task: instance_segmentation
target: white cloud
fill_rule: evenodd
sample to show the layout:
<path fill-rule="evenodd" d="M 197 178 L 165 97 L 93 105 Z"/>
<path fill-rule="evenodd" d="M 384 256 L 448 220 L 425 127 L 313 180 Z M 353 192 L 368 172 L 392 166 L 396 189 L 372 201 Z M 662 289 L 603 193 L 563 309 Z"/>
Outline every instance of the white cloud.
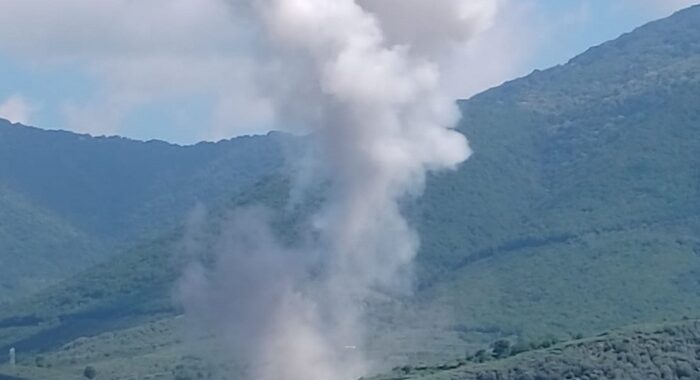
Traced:
<path fill-rule="evenodd" d="M 97 85 L 97 91 L 86 100 L 71 99 L 69 90 L 63 108 L 68 127 L 86 132 L 101 133 L 119 133 L 130 115 L 145 107 L 185 97 L 209 100 L 207 114 L 193 138 L 216 138 L 264 131 L 282 124 L 299 123 L 298 119 L 278 121 L 273 104 L 282 92 L 310 91 L 301 77 L 293 86 L 282 88 L 274 80 L 276 72 L 290 72 L 283 66 L 292 65 L 292 61 L 274 62 L 255 43 L 257 30 L 237 14 L 236 5 L 247 4 L 248 0 L 3 0 L 0 5 L 0 51 L 6 56 L 36 66 L 70 65 L 87 74 Z M 458 54 L 443 58 L 446 73 L 443 77 L 454 97 L 467 97 L 514 77 L 526 74 L 532 67 L 533 57 L 557 35 L 567 30 L 566 24 L 585 22 L 589 16 L 588 1 L 571 2 L 571 13 L 553 20 L 538 0 L 441 0 L 440 6 L 421 0 L 403 0 L 401 17 L 385 12 L 399 0 L 356 0 L 376 14 L 390 40 L 398 43 L 411 42 L 420 49 L 432 49 L 427 42 L 437 36 L 458 41 L 465 35 L 475 35 L 456 50 Z M 623 0 L 616 7 L 654 7 L 654 13 L 669 12 L 699 1 L 679 0 Z M 432 25 L 429 18 L 439 19 L 444 12 L 459 12 L 465 24 Z M 306 97 L 300 94 L 297 101 L 302 103 Z M 284 115 L 293 113 L 285 108 Z M 293 109 L 296 104 L 284 104 Z"/>
<path fill-rule="evenodd" d="M 86 100 L 71 99 L 69 92 L 62 109 L 68 128 L 98 134 L 117 134 L 124 130 L 127 118 L 135 112 L 155 104 L 185 97 L 209 100 L 209 114 L 200 122 L 199 131 L 190 138 L 212 139 L 265 131 L 286 124 L 303 123 L 310 115 L 303 115 L 299 120 L 279 120 L 272 104 L 280 98 L 290 99 L 288 95 L 278 96 L 279 92 L 314 91 L 306 88 L 302 77 L 294 85 L 283 88 L 273 80 L 275 72 L 289 72 L 285 67 L 293 62 L 273 62 L 254 44 L 256 30 L 238 14 L 235 5 L 245 4 L 245 0 L 61 0 L 3 0 L 0 6 L 0 53 L 36 66 L 69 65 L 83 71 L 97 83 L 97 91 Z M 452 4 L 468 4 L 466 8 L 454 8 L 463 13 L 466 27 L 448 24 L 447 29 L 432 32 L 454 35 L 481 33 L 460 49 L 456 60 L 451 56 L 444 82 L 450 83 L 453 96 L 468 96 L 522 73 L 522 65 L 534 52 L 527 18 L 522 15 L 532 0 L 451 0 L 450 5 L 435 11 L 450 11 Z M 415 0 L 406 9 L 408 16 L 421 16 L 421 1 Z M 490 9 L 490 16 L 477 23 L 472 19 L 484 9 Z M 301 94 L 296 101 L 303 102 L 306 98 Z M 288 116 L 294 113 L 286 109 L 282 112 Z M 296 104 L 283 104 L 288 108 L 294 108 Z M 383 17 L 389 24 L 392 17 Z M 393 38 L 402 31 L 396 29 Z M 416 40 L 422 35 L 410 35 Z"/>
<path fill-rule="evenodd" d="M 357 0 L 362 6 L 377 15 L 389 41 L 400 44 L 410 44 L 417 52 L 440 56 L 439 63 L 443 69 L 442 76 L 443 84 L 450 95 L 456 98 L 466 98 L 523 73 L 523 64 L 534 52 L 533 29 L 530 20 L 534 9 L 532 0 L 442 0 L 438 2 L 419 0 Z"/>
<path fill-rule="evenodd" d="M 4 102 L 0 103 L 0 117 L 15 123 L 28 124 L 30 121 L 33 108 L 24 98 L 18 95 L 13 95 L 6 99 Z"/>
<path fill-rule="evenodd" d="M 236 18 L 227 0 L 146 0 L 142 1 L 120 0 L 4 0 L 0 6 L 0 52 L 38 67 L 68 65 L 79 68 L 98 84 L 97 92 L 84 101 L 67 98 L 62 108 L 69 128 L 99 134 L 119 133 L 127 116 L 144 107 L 169 100 L 187 97 L 212 99 L 210 120 L 202 120 L 197 138 L 207 138 L 211 136 L 228 137 L 242 133 L 261 132 L 270 128 L 270 116 L 259 106 L 251 107 L 239 99 L 249 98 L 247 103 L 258 104 L 264 103 L 256 93 L 255 78 L 251 70 L 258 70 L 245 56 L 253 52 L 247 46 L 246 25 Z M 220 110 L 225 105 L 237 105 L 236 111 Z"/>
<path fill-rule="evenodd" d="M 458 98 L 467 98 L 484 90 L 498 85 L 506 81 L 525 74 L 529 67 L 528 62 L 536 53 L 541 40 L 536 37 L 544 37 L 544 33 L 537 33 L 541 28 L 534 23 L 536 9 L 533 1 L 513 0 L 501 1 L 497 13 L 490 26 L 456 50 L 456 56 L 448 57 L 443 64 L 445 68 L 444 77 L 445 85 L 451 95 Z"/>
<path fill-rule="evenodd" d="M 387 39 L 392 43 L 409 44 L 418 51 L 434 53 L 446 44 L 469 40 L 479 33 L 490 28 L 493 23 L 504 0 L 446 0 L 436 1 L 414 0 L 357 0 L 358 4 L 372 13 L 378 18 Z"/>

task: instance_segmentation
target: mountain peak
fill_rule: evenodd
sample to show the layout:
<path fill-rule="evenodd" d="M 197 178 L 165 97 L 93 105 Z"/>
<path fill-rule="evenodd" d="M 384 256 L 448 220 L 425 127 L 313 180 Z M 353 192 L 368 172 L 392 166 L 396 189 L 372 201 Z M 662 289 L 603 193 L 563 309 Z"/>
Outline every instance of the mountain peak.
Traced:
<path fill-rule="evenodd" d="M 677 12 L 667 18 L 651 22 L 615 39 L 591 48 L 562 65 L 535 72 L 525 77 L 514 80 L 476 96 L 475 101 L 503 101 L 539 112 L 555 114 L 565 109 L 618 102 L 651 91 L 664 91 L 678 84 L 700 81 L 700 4 Z"/>

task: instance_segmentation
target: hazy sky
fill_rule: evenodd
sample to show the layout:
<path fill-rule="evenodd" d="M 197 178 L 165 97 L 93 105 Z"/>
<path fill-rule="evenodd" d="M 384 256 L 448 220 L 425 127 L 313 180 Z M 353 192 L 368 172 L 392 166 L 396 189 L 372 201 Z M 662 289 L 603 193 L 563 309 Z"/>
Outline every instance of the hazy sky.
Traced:
<path fill-rule="evenodd" d="M 180 143 L 222 139 L 243 134 L 262 133 L 279 123 L 268 100 L 256 90 L 258 83 L 251 80 L 257 68 L 250 54 L 257 53 L 255 47 L 246 44 L 246 25 L 233 14 L 226 0 L 3 0 L 0 4 L 0 117 L 49 129 L 65 129 L 97 135 L 117 134 L 139 139 L 160 139 Z M 604 42 L 645 23 L 700 1 L 696 0 L 467 0 L 483 5 L 493 3 L 496 10 L 492 22 L 474 39 L 459 48 L 444 75 L 454 97 L 463 98 L 527 73 L 562 63 L 591 46 Z"/>

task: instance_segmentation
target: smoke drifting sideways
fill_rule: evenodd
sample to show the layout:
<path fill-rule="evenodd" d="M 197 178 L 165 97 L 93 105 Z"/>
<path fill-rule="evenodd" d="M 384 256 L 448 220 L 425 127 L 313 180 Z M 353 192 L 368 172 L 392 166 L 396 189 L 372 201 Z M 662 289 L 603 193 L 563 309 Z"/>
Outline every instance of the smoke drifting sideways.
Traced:
<path fill-rule="evenodd" d="M 213 331 L 226 343 L 225 351 L 249 364 L 245 376 L 258 380 L 340 380 L 357 378 L 371 371 L 374 364 L 362 353 L 365 337 L 364 303 L 379 289 L 388 293 L 410 290 L 411 264 L 419 245 L 419 237 L 402 216 L 399 202 L 422 194 L 427 172 L 453 169 L 471 155 L 466 137 L 453 130 L 460 117 L 455 103 L 442 91 L 439 62 L 449 55 L 451 47 L 462 43 L 489 25 L 495 13 L 495 0 L 442 0 L 434 3 L 423 0 L 257 0 L 231 2 L 234 17 L 248 28 L 251 46 L 255 46 L 261 69 L 260 89 L 273 99 L 278 112 L 287 116 L 291 126 L 303 124 L 309 133 L 310 148 L 292 175 L 295 186 L 302 187 L 311 182 L 327 184 L 323 204 L 312 217 L 304 242 L 290 249 L 279 242 L 270 226 L 271 212 L 262 208 L 246 208 L 235 211 L 214 244 L 206 245 L 214 254 L 209 263 L 189 266 L 179 284 L 180 295 L 189 319 Z"/>

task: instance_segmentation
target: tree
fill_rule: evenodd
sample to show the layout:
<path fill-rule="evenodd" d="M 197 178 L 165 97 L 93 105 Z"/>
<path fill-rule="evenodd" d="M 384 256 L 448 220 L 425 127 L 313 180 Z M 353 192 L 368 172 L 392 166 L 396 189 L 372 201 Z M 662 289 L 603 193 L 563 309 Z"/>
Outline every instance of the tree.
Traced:
<path fill-rule="evenodd" d="M 93 379 L 96 377 L 97 373 L 96 369 L 95 368 L 91 366 L 87 366 L 84 370 L 83 374 L 85 378 L 89 379 Z"/>

